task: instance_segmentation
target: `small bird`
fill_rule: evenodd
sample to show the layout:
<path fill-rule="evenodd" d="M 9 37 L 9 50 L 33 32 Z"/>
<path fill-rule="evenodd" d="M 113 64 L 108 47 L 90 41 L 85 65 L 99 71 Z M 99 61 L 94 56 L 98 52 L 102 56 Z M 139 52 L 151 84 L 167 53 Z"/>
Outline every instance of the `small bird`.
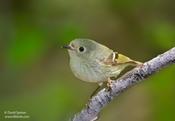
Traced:
<path fill-rule="evenodd" d="M 131 65 L 132 66 L 136 66 L 140 64 L 141 64 L 141 62 L 135 61 L 126 56 L 123 55 L 118 53 L 99 43 L 93 40 L 80 38 L 81 39 L 75 39 L 70 42 L 69 45 L 64 46 L 62 47 L 68 49 L 68 51 L 70 58 L 70 66 L 73 73 L 78 79 L 88 82 L 98 83 L 100 85 L 99 86 L 95 91 L 93 94 L 96 92 L 103 83 L 103 82 L 107 82 L 107 86 L 110 87 L 112 81 L 111 78 L 117 78 L 122 71 L 127 67 Z"/>

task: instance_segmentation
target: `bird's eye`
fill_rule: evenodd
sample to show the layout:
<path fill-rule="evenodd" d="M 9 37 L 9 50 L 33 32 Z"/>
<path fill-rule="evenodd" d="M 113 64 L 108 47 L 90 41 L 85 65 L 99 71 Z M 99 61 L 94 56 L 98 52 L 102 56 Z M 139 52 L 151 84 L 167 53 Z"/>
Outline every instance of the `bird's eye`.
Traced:
<path fill-rule="evenodd" d="M 84 52 L 85 50 L 85 48 L 83 47 L 79 47 L 79 52 Z"/>

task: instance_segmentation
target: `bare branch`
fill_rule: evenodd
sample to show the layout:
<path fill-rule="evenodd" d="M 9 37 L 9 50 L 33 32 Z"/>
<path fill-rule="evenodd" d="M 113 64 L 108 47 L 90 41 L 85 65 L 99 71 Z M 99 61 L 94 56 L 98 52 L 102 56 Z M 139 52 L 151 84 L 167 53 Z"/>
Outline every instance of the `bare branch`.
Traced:
<path fill-rule="evenodd" d="M 114 97 L 116 97 L 130 87 L 131 87 L 141 82 L 146 78 L 158 71 L 164 67 L 171 64 L 175 63 L 175 47 L 158 56 L 147 62 L 146 62 L 141 66 L 139 66 L 130 71 L 120 78 L 116 80 L 112 83 L 112 87 L 111 91 L 105 91 L 105 89 L 102 89 L 102 90 L 98 92 L 98 94 L 91 99 L 88 106 L 81 110 L 81 112 L 76 114 L 72 120 L 73 121 L 93 121 L 97 119 L 98 115 L 102 109 L 104 107 L 109 103 L 111 102 Z"/>

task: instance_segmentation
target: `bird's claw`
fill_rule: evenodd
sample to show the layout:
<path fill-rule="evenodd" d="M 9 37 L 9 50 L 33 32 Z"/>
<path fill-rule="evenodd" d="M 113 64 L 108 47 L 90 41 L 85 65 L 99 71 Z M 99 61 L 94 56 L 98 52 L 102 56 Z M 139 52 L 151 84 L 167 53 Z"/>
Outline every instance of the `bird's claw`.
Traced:
<path fill-rule="evenodd" d="M 108 77 L 107 83 L 107 87 L 106 91 L 111 91 L 112 87 L 112 80 L 109 78 Z"/>

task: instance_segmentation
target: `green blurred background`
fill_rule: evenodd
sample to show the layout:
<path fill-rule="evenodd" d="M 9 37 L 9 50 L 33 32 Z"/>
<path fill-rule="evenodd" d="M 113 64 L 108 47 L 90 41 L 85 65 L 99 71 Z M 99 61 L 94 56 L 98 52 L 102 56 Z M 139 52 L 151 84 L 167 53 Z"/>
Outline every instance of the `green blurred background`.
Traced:
<path fill-rule="evenodd" d="M 79 0 L 72 0 L 68 1 L 64 0 L 1 0 L 0 3 L 0 121 L 17 121 L 21 120 L 30 121 L 66 121 L 74 114 L 82 109 L 87 102 L 90 95 L 97 85 L 83 82 L 75 78 L 69 67 L 69 58 L 67 52 L 60 47 L 75 38 L 88 38 L 93 39 L 108 46 L 113 49 L 134 59 L 144 62 L 169 49 L 175 45 L 175 0 L 96 0 L 89 0 L 85 1 Z M 175 66 L 173 65 L 156 74 L 142 83 L 130 89 L 118 97 L 106 107 L 101 112 L 99 121 L 175 121 Z M 4 111 L 17 111 L 25 111 L 31 117 L 26 119 L 4 119 Z"/>

